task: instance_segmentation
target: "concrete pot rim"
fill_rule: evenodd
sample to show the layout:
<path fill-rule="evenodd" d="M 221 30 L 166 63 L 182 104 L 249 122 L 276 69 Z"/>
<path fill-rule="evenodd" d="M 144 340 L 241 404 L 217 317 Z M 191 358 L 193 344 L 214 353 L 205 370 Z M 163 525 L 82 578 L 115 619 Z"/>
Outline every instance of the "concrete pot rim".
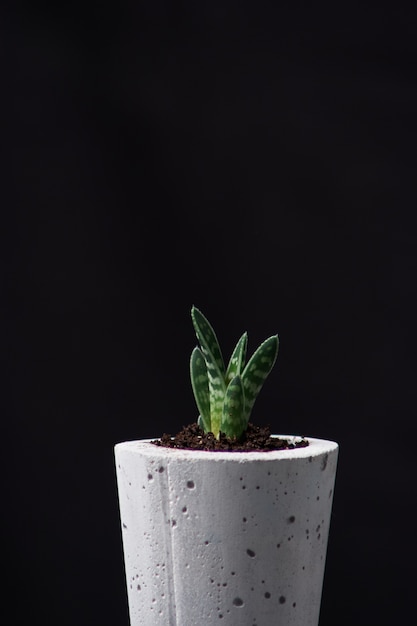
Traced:
<path fill-rule="evenodd" d="M 284 450 L 260 451 L 248 451 L 244 452 L 232 451 L 213 451 L 178 449 L 154 445 L 150 442 L 159 438 L 157 437 L 150 439 L 133 440 L 121 442 L 115 445 L 115 450 L 122 450 L 147 456 L 154 458 L 191 460 L 190 461 L 200 460 L 209 461 L 230 461 L 240 463 L 259 461 L 274 461 L 294 459 L 303 459 L 317 456 L 338 450 L 338 445 L 335 441 L 310 437 L 304 437 L 309 442 L 308 446 Z M 300 440 L 301 436 L 291 435 L 280 435 L 274 434 L 273 437 L 278 437 L 289 441 L 296 440 Z"/>

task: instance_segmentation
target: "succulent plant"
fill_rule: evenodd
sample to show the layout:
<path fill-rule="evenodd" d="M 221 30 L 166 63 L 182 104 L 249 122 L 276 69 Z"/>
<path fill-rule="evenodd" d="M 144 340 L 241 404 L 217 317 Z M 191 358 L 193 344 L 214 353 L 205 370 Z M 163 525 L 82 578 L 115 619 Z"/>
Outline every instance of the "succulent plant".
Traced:
<path fill-rule="evenodd" d="M 261 343 L 248 362 L 246 364 L 247 332 L 243 333 L 236 345 L 226 368 L 216 335 L 212 327 L 200 310 L 193 306 L 191 310 L 191 315 L 199 346 L 195 347 L 191 355 L 190 364 L 191 383 L 199 414 L 198 423 L 205 433 L 212 432 L 218 440 L 221 432 L 231 438 L 238 438 L 246 431 L 254 403 L 277 358 L 279 343 L 278 335 L 273 335 Z"/>

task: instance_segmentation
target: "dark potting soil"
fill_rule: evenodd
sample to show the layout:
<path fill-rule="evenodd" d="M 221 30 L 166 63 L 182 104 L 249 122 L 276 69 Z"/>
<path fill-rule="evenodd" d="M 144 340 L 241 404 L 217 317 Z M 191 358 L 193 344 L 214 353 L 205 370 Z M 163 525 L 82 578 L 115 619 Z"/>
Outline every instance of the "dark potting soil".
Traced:
<path fill-rule="evenodd" d="M 174 436 L 164 433 L 160 439 L 150 442 L 158 446 L 181 449 L 213 451 L 234 451 L 238 452 L 259 451 L 266 451 L 290 449 L 308 446 L 308 440 L 303 437 L 300 437 L 293 441 L 271 436 L 270 426 L 259 427 L 249 423 L 246 431 L 239 439 L 229 438 L 221 432 L 219 440 L 216 439 L 212 433 L 205 434 L 196 422 L 185 426 Z"/>

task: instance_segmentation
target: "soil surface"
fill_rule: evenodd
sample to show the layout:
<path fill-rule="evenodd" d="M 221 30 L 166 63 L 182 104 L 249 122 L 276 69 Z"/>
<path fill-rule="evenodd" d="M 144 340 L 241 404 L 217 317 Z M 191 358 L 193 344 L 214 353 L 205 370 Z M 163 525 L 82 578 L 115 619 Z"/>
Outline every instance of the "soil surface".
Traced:
<path fill-rule="evenodd" d="M 266 451 L 290 449 L 308 446 L 308 440 L 303 437 L 297 437 L 294 441 L 290 441 L 276 437 L 271 437 L 270 426 L 259 427 L 249 423 L 246 432 L 238 439 L 233 439 L 226 437 L 222 432 L 218 441 L 212 433 L 205 434 L 196 422 L 185 426 L 174 436 L 164 433 L 160 439 L 150 442 L 156 445 L 170 448 L 213 451 L 234 451 L 238 452 L 259 451 Z"/>

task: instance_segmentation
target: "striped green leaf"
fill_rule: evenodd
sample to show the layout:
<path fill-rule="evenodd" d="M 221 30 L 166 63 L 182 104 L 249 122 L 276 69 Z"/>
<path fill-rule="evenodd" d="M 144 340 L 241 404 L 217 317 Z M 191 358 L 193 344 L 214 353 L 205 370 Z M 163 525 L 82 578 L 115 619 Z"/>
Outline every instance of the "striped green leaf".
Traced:
<path fill-rule="evenodd" d="M 244 408 L 245 404 L 244 392 L 241 375 L 237 375 L 232 379 L 227 388 L 224 401 L 223 412 L 221 426 L 221 431 L 229 437 L 240 437 L 247 427 L 247 421 L 245 418 L 245 412 Z"/>
<path fill-rule="evenodd" d="M 210 405 L 210 417 L 211 431 L 217 438 L 219 437 L 221 421 L 222 417 L 224 400 L 226 389 L 225 383 L 223 377 L 218 375 L 213 366 L 213 364 L 207 361 L 207 368 L 209 385 Z"/>
<path fill-rule="evenodd" d="M 236 376 L 241 374 L 243 368 L 245 364 L 247 344 L 247 333 L 245 332 L 238 341 L 230 359 L 226 373 L 225 379 L 227 384 Z"/>
<path fill-rule="evenodd" d="M 190 374 L 192 387 L 197 407 L 200 413 L 199 419 L 199 423 L 205 432 L 209 432 L 211 430 L 210 407 L 209 384 L 206 363 L 204 356 L 199 348 L 195 347 L 191 355 L 190 364 Z"/>
<path fill-rule="evenodd" d="M 194 328 L 199 342 L 206 359 L 210 356 L 210 360 L 214 360 L 220 373 L 224 378 L 225 372 L 225 368 L 223 358 L 216 335 L 211 325 L 201 311 L 194 306 L 193 305 L 191 313 Z"/>
<path fill-rule="evenodd" d="M 205 359 L 207 371 L 209 387 L 210 407 L 210 419 L 211 431 L 218 439 L 223 409 L 224 396 L 226 391 L 226 386 L 224 378 L 225 372 L 223 359 L 215 333 L 208 321 L 200 311 L 196 307 L 192 307 L 192 319 L 197 337 L 201 345 L 201 349 Z"/>
<path fill-rule="evenodd" d="M 245 403 L 245 416 L 246 422 L 248 421 L 255 401 L 263 385 L 275 362 L 278 354 L 279 342 L 278 336 L 274 335 L 266 340 L 260 345 L 247 364 L 242 375 L 242 382 L 244 391 Z"/>

